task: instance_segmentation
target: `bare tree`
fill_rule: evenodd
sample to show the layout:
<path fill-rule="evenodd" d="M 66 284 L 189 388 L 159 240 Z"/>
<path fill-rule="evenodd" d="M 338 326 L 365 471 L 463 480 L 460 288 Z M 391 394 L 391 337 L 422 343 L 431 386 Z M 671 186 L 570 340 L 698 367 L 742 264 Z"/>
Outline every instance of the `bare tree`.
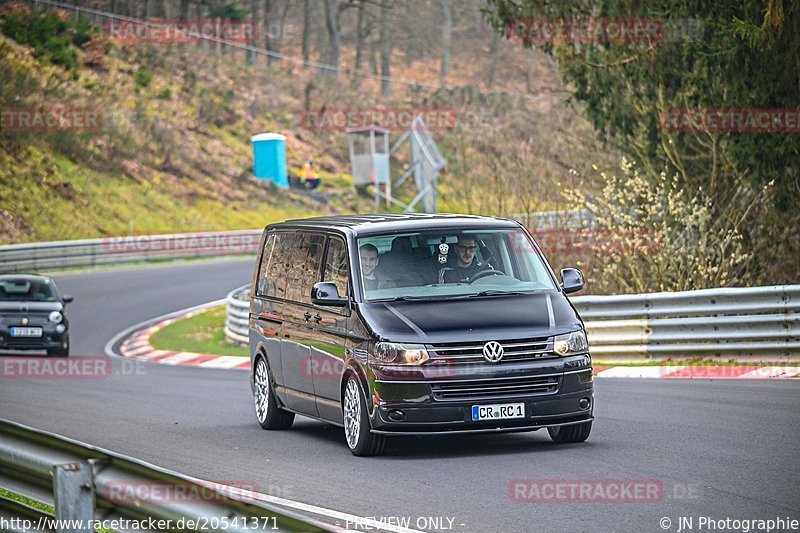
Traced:
<path fill-rule="evenodd" d="M 338 7 L 333 0 L 325 0 L 325 14 L 327 31 L 328 31 L 330 51 L 329 62 L 335 69 L 332 73 L 334 76 L 338 75 L 340 52 L 340 36 L 339 13 Z"/>
<path fill-rule="evenodd" d="M 259 0 L 250 0 L 250 22 L 254 32 L 254 34 L 257 34 L 257 29 L 260 25 L 259 12 Z M 258 57 L 255 51 L 248 49 L 246 53 L 247 63 L 251 65 L 256 65 L 258 61 Z M 246 43 L 248 46 L 257 46 L 258 43 L 255 39 Z M 188 0 L 181 0 L 182 4 L 187 1 Z"/>
<path fill-rule="evenodd" d="M 308 62 L 310 58 L 311 47 L 312 21 L 312 9 L 310 0 L 304 0 L 303 13 L 303 25 L 302 48 L 302 54 L 304 62 Z"/>
<path fill-rule="evenodd" d="M 487 82 L 489 86 L 492 86 L 494 83 L 496 72 L 496 66 L 498 57 L 499 49 L 500 44 L 499 33 L 495 32 L 493 34 L 491 46 L 491 55 L 488 67 L 489 71 L 487 77 Z"/>
<path fill-rule="evenodd" d="M 264 0 L 263 21 L 263 26 L 265 34 L 265 47 L 268 52 L 276 51 L 275 48 L 274 37 L 271 32 L 271 28 L 273 24 L 273 0 Z M 272 65 L 276 59 L 272 55 L 268 55 L 268 65 Z"/>
<path fill-rule="evenodd" d="M 189 17 L 190 0 L 180 0 L 180 19 L 183 21 L 188 21 Z"/>
<path fill-rule="evenodd" d="M 442 29 L 441 57 L 440 74 L 440 85 L 443 86 L 446 84 L 446 78 L 450 71 L 451 53 L 451 44 L 453 24 L 453 5 L 452 0 L 440 0 L 441 2 L 444 18 Z"/>
<path fill-rule="evenodd" d="M 380 20 L 380 42 L 381 74 L 382 78 L 381 85 L 381 92 L 382 96 L 387 97 L 391 96 L 392 89 L 390 77 L 391 75 L 391 52 L 392 48 L 391 33 L 390 4 L 385 4 L 382 9 Z"/>

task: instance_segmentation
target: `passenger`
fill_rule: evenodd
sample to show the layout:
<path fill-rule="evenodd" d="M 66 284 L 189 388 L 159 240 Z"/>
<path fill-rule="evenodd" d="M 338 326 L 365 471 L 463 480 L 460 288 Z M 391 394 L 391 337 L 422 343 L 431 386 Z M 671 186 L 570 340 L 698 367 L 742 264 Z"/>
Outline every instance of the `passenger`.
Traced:
<path fill-rule="evenodd" d="M 456 247 L 456 261 L 451 265 L 446 265 L 439 270 L 439 279 L 446 283 L 469 283 L 472 278 L 478 273 L 492 268 L 487 264 L 479 262 L 476 258 L 476 254 L 478 247 L 476 236 L 471 235 L 460 235 Z"/>
<path fill-rule="evenodd" d="M 361 267 L 365 289 L 368 291 L 379 289 L 393 288 L 397 285 L 393 281 L 380 272 L 376 271 L 379 261 L 378 250 L 373 244 L 365 244 L 359 248 Z"/>

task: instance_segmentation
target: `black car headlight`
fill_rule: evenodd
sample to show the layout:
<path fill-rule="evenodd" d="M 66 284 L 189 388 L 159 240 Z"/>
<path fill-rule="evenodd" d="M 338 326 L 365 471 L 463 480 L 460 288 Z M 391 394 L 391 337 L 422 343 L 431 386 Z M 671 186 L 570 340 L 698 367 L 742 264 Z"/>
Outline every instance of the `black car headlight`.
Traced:
<path fill-rule="evenodd" d="M 430 359 L 427 351 L 423 345 L 385 342 L 381 342 L 376 345 L 374 353 L 375 358 L 384 364 L 391 365 L 419 365 Z"/>
<path fill-rule="evenodd" d="M 48 318 L 50 322 L 54 324 L 58 324 L 62 322 L 63 318 L 63 314 L 58 311 L 54 311 L 49 313 Z"/>
<path fill-rule="evenodd" d="M 561 356 L 565 356 L 579 354 L 588 352 L 588 343 L 584 330 L 579 330 L 570 333 L 556 336 L 554 340 L 554 352 Z"/>

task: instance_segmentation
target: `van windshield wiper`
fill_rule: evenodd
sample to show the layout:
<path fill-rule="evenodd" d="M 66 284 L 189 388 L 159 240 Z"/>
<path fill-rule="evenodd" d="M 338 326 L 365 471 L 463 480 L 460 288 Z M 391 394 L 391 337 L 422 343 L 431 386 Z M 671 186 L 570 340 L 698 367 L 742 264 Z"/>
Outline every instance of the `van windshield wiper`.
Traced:
<path fill-rule="evenodd" d="M 417 300 L 426 300 L 432 298 L 428 296 L 397 296 L 399 297 L 377 299 L 369 300 L 371 302 L 389 302 L 396 301 Z"/>
<path fill-rule="evenodd" d="M 514 291 L 492 290 L 487 290 L 472 294 L 467 296 L 470 297 L 494 296 L 498 295 L 518 295 L 531 294 L 533 291 Z"/>

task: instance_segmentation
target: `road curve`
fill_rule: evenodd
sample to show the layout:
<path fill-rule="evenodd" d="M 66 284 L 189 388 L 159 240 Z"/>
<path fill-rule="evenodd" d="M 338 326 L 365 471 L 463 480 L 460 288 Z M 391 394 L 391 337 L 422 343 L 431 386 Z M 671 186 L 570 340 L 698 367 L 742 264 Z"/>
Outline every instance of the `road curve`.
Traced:
<path fill-rule="evenodd" d="M 385 458 L 355 458 L 347 451 L 340 429 L 300 417 L 290 431 L 265 432 L 256 425 L 246 373 L 141 363 L 136 373 L 115 358 L 113 375 L 103 379 L 0 379 L 0 417 L 58 433 L 204 479 L 255 484 L 261 492 L 348 513 L 391 520 L 406 519 L 414 529 L 469 531 L 665 531 L 663 517 L 671 519 L 670 531 L 677 531 L 679 517 L 708 517 L 716 519 L 800 519 L 798 441 L 800 434 L 800 381 L 604 380 L 596 381 L 596 423 L 587 444 L 554 446 L 544 432 L 493 436 L 408 438 L 389 442 Z M 219 298 L 250 279 L 252 260 L 225 260 L 55 275 L 59 288 L 77 299 L 69 306 L 74 354 L 100 355 L 107 341 L 120 331 L 146 319 Z M 625 503 L 593 502 L 515 502 L 512 498 L 514 480 L 561 480 L 567 483 L 597 480 L 643 480 L 664 488 L 653 498 Z M 444 517 L 439 525 L 426 517 Z"/>

